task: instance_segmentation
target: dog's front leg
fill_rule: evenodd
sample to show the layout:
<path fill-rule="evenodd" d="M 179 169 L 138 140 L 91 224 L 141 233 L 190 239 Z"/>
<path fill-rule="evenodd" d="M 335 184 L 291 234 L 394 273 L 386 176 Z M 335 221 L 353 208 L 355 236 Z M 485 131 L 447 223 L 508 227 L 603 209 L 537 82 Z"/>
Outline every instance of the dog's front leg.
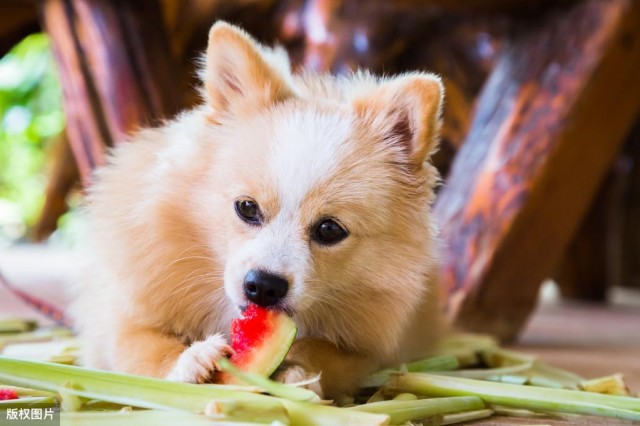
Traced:
<path fill-rule="evenodd" d="M 362 380 L 379 367 L 378 362 L 373 358 L 355 353 L 344 352 L 331 343 L 322 340 L 311 338 L 302 338 L 295 341 L 282 367 L 276 374 L 275 379 L 287 383 L 292 383 L 301 381 L 321 373 L 320 387 L 316 384 L 308 387 L 317 392 L 321 397 L 340 401 L 345 397 L 351 396 L 357 389 Z"/>
<path fill-rule="evenodd" d="M 193 383 L 202 383 L 210 381 L 217 366 L 217 360 L 230 354 L 231 350 L 224 338 L 219 334 L 211 335 L 204 340 L 195 342 L 188 346 L 184 345 L 179 339 L 161 331 L 150 327 L 129 325 L 122 328 L 116 338 L 116 350 L 113 359 L 113 368 L 119 371 L 178 381 Z"/>

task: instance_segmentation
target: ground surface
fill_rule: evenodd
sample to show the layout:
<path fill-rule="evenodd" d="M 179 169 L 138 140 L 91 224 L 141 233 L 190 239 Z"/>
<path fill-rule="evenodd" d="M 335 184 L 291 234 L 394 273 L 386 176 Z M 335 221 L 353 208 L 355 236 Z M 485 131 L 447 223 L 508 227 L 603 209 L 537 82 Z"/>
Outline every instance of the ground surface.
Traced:
<path fill-rule="evenodd" d="M 520 351 L 537 355 L 550 364 L 570 370 L 589 378 L 597 377 L 619 372 L 624 374 L 633 392 L 640 393 L 640 297 L 637 293 L 617 291 L 614 295 L 615 303 L 611 305 L 591 305 L 561 302 L 552 297 L 539 307 L 523 332 L 519 341 L 511 347 Z M 24 289 L 54 304 L 64 306 L 69 300 L 65 287 L 76 264 L 67 253 L 39 248 L 30 247 L 22 249 L 0 250 L 0 271 L 12 282 Z M 579 420 L 492 418 L 491 420 L 472 423 L 478 425 L 503 425 L 507 424 L 524 425 L 599 425 L 632 424 L 596 418 L 583 418 Z M 0 316 L 40 317 L 4 288 L 0 286 Z"/>

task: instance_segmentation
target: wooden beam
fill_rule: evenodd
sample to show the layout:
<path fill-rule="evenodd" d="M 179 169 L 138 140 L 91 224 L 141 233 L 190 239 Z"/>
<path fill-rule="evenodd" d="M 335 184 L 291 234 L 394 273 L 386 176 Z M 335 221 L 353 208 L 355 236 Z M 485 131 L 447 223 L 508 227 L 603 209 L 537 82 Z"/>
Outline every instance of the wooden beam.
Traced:
<path fill-rule="evenodd" d="M 47 152 L 49 159 L 50 166 L 47 172 L 47 187 L 45 191 L 45 201 L 40 214 L 38 221 L 31 234 L 32 239 L 38 242 L 46 240 L 57 228 L 58 221 L 62 215 L 68 211 L 67 197 L 71 194 L 71 192 L 79 187 L 79 176 L 77 164 L 67 138 L 66 132 L 62 132 L 53 142 L 52 148 Z"/>
<path fill-rule="evenodd" d="M 112 146 L 112 141 L 106 129 L 100 104 L 97 98 L 96 90 L 84 57 L 72 10 L 69 3 L 64 0 L 48 0 L 40 4 L 43 27 L 50 37 L 57 64 L 63 90 L 64 102 L 69 140 L 76 159 L 81 176 L 86 179 L 94 167 L 103 162 L 104 146 Z"/>
<path fill-rule="evenodd" d="M 181 105 L 174 69 L 174 63 L 164 30 L 160 6 L 157 0 L 141 0 L 133 2 L 122 0 L 44 0 L 39 5 L 43 26 L 50 35 L 62 82 L 69 140 L 78 163 L 81 175 L 85 180 L 93 168 L 103 162 L 105 149 L 126 138 L 127 134 L 144 125 L 156 124 L 160 118 L 169 118 Z"/>
<path fill-rule="evenodd" d="M 612 255 L 615 243 L 613 225 L 613 216 L 617 207 L 616 202 L 619 197 L 618 183 L 611 170 L 601 186 L 589 211 L 579 227 L 555 273 L 554 277 L 560 288 L 563 297 L 569 299 L 593 302 L 605 302 L 607 298 L 607 292 L 612 282 L 614 271 L 621 260 Z"/>
<path fill-rule="evenodd" d="M 640 116 L 626 145 L 624 155 L 620 162 L 619 173 L 618 173 L 622 188 L 619 204 L 618 216 L 615 223 L 618 258 L 620 263 L 618 273 L 613 284 L 640 289 L 640 165 Z"/>
<path fill-rule="evenodd" d="M 407 7 L 414 7 L 418 6 L 431 5 L 457 12 L 474 13 L 513 13 L 521 15 L 528 14 L 530 17 L 531 13 L 553 6 L 557 6 L 581 0 L 394 0 L 398 4 Z"/>
<path fill-rule="evenodd" d="M 592 201 L 599 185 L 617 154 L 622 141 L 640 110 L 640 3 L 632 0 L 588 0 L 554 12 L 528 26 L 523 23 L 519 32 L 504 49 L 479 98 L 469 134 L 454 162 L 450 178 L 436 202 L 435 213 L 441 227 L 445 246 L 442 268 L 442 282 L 449 295 L 447 311 L 452 322 L 469 330 L 490 332 L 504 339 L 514 339 L 535 304 L 539 285 L 543 279 L 550 276 Z"/>

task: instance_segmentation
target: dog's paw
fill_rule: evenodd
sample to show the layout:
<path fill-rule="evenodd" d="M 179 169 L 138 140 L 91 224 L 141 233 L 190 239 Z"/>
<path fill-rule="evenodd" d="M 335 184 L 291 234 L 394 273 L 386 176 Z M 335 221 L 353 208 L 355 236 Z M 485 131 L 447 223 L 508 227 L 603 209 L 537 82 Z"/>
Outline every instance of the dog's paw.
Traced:
<path fill-rule="evenodd" d="M 166 377 L 169 380 L 191 383 L 205 383 L 211 381 L 214 372 L 218 369 L 217 362 L 220 358 L 230 356 L 233 351 L 221 334 L 210 335 L 206 340 L 196 342 L 182 352 L 173 368 Z"/>
<path fill-rule="evenodd" d="M 311 373 L 309 372 L 301 366 L 297 365 L 283 365 L 274 375 L 275 380 L 285 384 L 296 384 L 305 383 L 302 387 L 310 390 L 316 393 L 321 398 L 323 398 L 323 393 L 320 381 L 320 375 L 316 373 Z"/>

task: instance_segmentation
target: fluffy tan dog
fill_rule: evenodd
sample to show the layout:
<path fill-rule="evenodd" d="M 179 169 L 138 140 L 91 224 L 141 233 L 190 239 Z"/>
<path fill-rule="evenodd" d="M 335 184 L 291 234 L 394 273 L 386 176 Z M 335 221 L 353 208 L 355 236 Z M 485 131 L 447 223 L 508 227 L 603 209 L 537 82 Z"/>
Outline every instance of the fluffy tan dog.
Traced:
<path fill-rule="evenodd" d="M 443 91 L 439 78 L 427 73 L 412 73 L 381 79 L 362 72 L 343 78 L 321 75 L 292 76 L 285 52 L 262 47 L 241 30 L 222 22 L 212 27 L 202 72 L 204 103 L 160 128 L 143 130 L 113 151 L 108 165 L 98 170 L 87 202 L 89 266 L 72 312 L 85 346 L 85 361 L 89 366 L 190 382 L 208 381 L 219 358 L 228 355 L 227 336 L 230 321 L 250 302 L 289 312 L 299 327 L 299 335 L 288 357 L 287 367 L 277 376 L 286 382 L 321 371 L 324 397 L 336 397 L 352 391 L 359 381 L 376 368 L 422 356 L 429 350 L 438 327 L 433 279 L 436 243 L 430 208 L 438 173 L 427 161 L 436 144 Z"/>

